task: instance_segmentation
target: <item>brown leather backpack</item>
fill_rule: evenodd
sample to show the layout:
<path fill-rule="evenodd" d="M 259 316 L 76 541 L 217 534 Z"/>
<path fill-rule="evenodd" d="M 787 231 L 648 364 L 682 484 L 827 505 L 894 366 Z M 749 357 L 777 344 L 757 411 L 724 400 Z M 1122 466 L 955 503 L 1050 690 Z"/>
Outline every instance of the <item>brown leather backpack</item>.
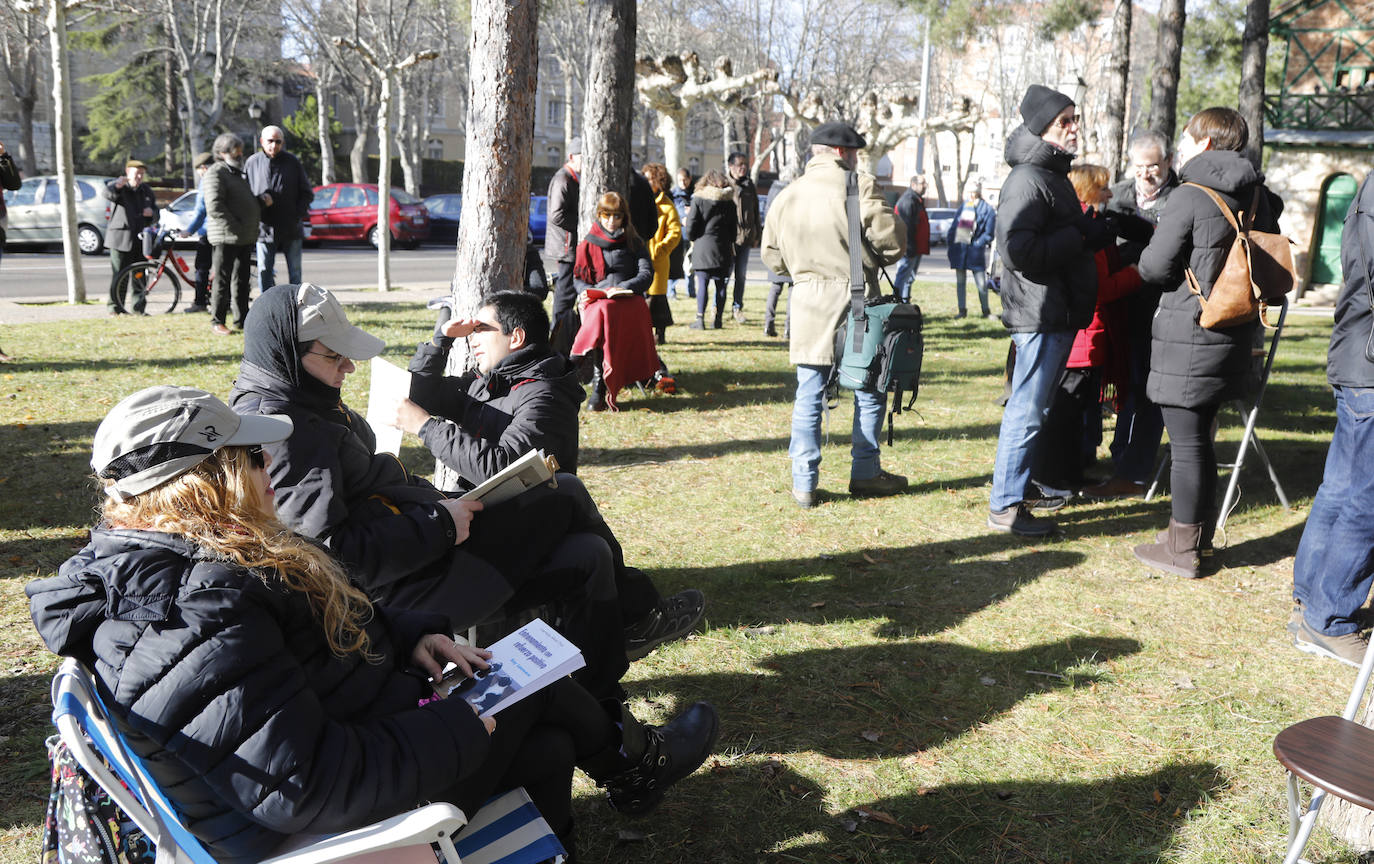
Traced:
<path fill-rule="evenodd" d="M 1233 215 L 1227 205 L 1213 190 L 1195 183 L 1184 183 L 1200 189 L 1210 197 L 1236 232 L 1236 237 L 1207 297 L 1203 297 L 1198 280 L 1190 268 L 1184 272 L 1189 288 L 1198 298 L 1201 305 L 1200 326 L 1209 329 L 1227 328 L 1259 318 L 1268 326 L 1263 314 L 1269 303 L 1279 300 L 1292 290 L 1296 280 L 1290 241 L 1282 235 L 1255 230 L 1252 226 L 1255 211 L 1258 207 L 1260 188 L 1256 187 L 1249 211 Z"/>

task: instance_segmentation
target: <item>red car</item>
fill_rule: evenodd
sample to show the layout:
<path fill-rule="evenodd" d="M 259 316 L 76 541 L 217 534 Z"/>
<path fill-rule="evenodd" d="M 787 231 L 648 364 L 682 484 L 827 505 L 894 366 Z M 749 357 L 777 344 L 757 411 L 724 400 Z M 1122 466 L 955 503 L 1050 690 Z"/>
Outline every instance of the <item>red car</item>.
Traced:
<path fill-rule="evenodd" d="M 310 208 L 311 241 L 329 240 L 358 241 L 366 240 L 376 248 L 378 244 L 377 222 L 378 188 L 376 184 L 336 183 L 317 187 Z M 430 215 L 422 202 L 402 189 L 392 187 L 390 198 L 390 216 L 392 241 L 414 249 L 430 235 Z"/>

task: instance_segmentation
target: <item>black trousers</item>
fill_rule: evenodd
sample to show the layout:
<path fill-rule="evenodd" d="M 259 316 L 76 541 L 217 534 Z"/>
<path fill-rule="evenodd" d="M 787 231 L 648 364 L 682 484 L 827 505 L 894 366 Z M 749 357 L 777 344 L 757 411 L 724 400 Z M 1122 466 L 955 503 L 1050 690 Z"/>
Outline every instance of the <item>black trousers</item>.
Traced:
<path fill-rule="evenodd" d="M 254 248 L 253 244 L 236 245 L 218 244 L 213 247 L 212 256 L 214 275 L 212 286 L 211 322 L 224 325 L 229 311 L 231 291 L 234 302 L 234 326 L 242 328 L 248 312 L 249 302 L 251 266 Z"/>
<path fill-rule="evenodd" d="M 1169 437 L 1171 456 L 1170 490 L 1171 494 L 1171 514 L 1174 521 L 1185 524 L 1209 524 L 1215 520 L 1216 510 L 1217 465 L 1212 431 L 1220 403 L 1192 408 L 1160 406 Z"/>
<path fill-rule="evenodd" d="M 200 235 L 196 245 L 194 265 L 195 273 L 195 280 L 193 304 L 199 306 L 209 307 L 210 299 L 209 288 L 213 263 L 213 248 L 205 235 Z"/>
<path fill-rule="evenodd" d="M 576 306 L 577 295 L 573 278 L 574 261 L 559 261 L 554 281 L 551 315 L 551 337 L 552 347 L 561 354 L 568 355 L 580 324 L 580 319 Z"/>

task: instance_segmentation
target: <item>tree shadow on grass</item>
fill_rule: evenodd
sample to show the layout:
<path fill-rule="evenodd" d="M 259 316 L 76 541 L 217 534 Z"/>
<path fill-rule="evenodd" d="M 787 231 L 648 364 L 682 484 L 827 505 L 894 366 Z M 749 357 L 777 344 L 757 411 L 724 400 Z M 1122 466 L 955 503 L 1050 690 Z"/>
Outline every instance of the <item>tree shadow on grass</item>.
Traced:
<path fill-rule="evenodd" d="M 0 814 L 4 814 L 6 825 L 41 825 L 47 798 L 49 776 L 47 758 L 43 744 L 44 738 L 56 732 L 50 723 L 51 704 L 49 700 L 51 674 L 7 675 L 0 679 Z"/>
<path fill-rule="evenodd" d="M 1217 552 L 1224 567 L 1261 566 L 1272 564 L 1295 555 L 1305 527 L 1304 522 L 1295 524 L 1274 533 L 1259 537 L 1250 538 L 1227 546 Z M 1233 536 L 1236 532 L 1233 527 L 1230 532 Z"/>
<path fill-rule="evenodd" d="M 96 422 L 68 422 L 64 423 L 6 424 L 0 426 L 0 487 L 0 530 L 18 530 L 35 527 L 86 524 L 92 521 L 92 507 L 98 500 L 89 462 Z"/>
<path fill-rule="evenodd" d="M 160 380 L 174 381 L 176 370 L 195 368 L 200 373 L 204 368 L 219 364 L 230 365 L 235 369 L 242 358 L 242 349 L 222 353 L 196 353 L 192 356 L 168 357 L 129 357 L 121 359 L 109 356 L 93 357 L 70 361 L 56 361 L 48 359 L 22 357 L 3 366 L 7 374 L 31 373 L 36 372 L 46 374 L 66 372 L 94 374 L 129 369 L 161 371 Z M 227 394 L 231 373 L 223 388 Z M 129 393 L 117 393 L 120 398 Z M 119 354 L 114 349 L 111 354 Z"/>

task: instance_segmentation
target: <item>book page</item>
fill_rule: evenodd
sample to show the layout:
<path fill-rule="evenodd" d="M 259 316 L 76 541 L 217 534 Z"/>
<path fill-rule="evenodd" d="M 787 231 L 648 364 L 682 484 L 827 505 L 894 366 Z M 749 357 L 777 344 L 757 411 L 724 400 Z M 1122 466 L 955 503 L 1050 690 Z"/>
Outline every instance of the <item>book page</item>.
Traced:
<path fill-rule="evenodd" d="M 371 360 L 370 388 L 366 419 L 373 431 L 377 441 L 376 452 L 398 455 L 403 436 L 403 431 L 388 424 L 388 420 L 394 417 L 395 407 L 400 400 L 408 397 L 410 390 L 410 372 L 378 356 Z"/>
<path fill-rule="evenodd" d="M 504 502 L 537 485 L 554 482 L 553 477 L 558 467 L 556 459 L 548 456 L 539 450 L 531 450 L 510 464 L 504 469 L 470 491 L 460 496 L 462 500 L 479 500 L 490 506 Z"/>
<path fill-rule="evenodd" d="M 541 619 L 536 618 L 489 647 L 492 655 L 489 669 L 480 671 L 475 678 L 450 677 L 447 673 L 436 689 L 440 694 L 458 696 L 473 705 L 482 717 L 490 716 L 547 685 L 585 666 L 580 650 Z"/>

